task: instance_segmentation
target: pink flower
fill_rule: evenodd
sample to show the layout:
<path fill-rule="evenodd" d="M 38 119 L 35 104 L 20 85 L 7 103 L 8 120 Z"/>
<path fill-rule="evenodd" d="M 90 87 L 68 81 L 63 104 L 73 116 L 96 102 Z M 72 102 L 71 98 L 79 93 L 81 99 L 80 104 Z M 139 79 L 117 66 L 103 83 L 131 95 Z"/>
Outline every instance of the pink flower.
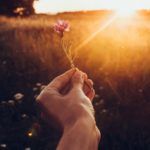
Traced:
<path fill-rule="evenodd" d="M 70 26 L 68 22 L 63 20 L 58 20 L 54 26 L 53 27 L 54 31 L 58 33 L 60 36 L 61 37 L 63 37 L 65 31 L 66 32 L 70 31 Z"/>

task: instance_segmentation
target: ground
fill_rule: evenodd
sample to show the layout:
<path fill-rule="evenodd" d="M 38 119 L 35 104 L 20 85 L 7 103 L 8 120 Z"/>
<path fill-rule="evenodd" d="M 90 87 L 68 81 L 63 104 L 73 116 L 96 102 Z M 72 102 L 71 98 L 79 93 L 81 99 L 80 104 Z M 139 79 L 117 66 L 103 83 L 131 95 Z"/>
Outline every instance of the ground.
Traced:
<path fill-rule="evenodd" d="M 56 130 L 47 126 L 39 117 L 39 109 L 35 103 L 35 99 L 42 89 L 47 84 L 55 77 L 71 67 L 61 47 L 60 37 L 53 31 L 53 24 L 59 19 L 63 19 L 68 21 L 71 27 L 70 32 L 66 32 L 64 36 L 65 40 L 72 43 L 72 51 L 77 51 L 77 57 L 74 64 L 80 69 L 86 72 L 94 82 L 94 86 L 96 90 L 96 95 L 93 103 L 95 110 L 96 122 L 102 134 L 102 138 L 100 144 L 100 149 L 119 150 L 146 150 L 150 149 L 150 95 L 150 20 L 150 12 L 147 11 L 139 12 L 134 16 L 126 17 L 118 17 L 112 12 L 101 11 L 97 12 L 89 12 L 67 13 L 55 15 L 35 15 L 28 18 L 9 18 L 2 16 L 0 18 L 0 82 L 1 83 L 0 90 L 0 149 L 19 150 L 26 149 L 40 150 L 55 149 L 61 134 Z"/>

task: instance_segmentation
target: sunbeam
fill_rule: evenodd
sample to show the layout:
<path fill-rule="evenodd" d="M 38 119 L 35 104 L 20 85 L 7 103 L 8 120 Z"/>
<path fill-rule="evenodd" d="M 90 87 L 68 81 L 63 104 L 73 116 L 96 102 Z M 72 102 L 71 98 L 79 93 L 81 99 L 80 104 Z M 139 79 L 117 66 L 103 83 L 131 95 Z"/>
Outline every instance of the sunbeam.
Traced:
<path fill-rule="evenodd" d="M 76 51 L 78 51 L 87 44 L 93 39 L 95 38 L 93 37 L 96 37 L 99 33 L 105 29 L 116 19 L 117 15 L 116 14 L 114 15 L 106 22 L 95 32 L 90 36 L 86 39 L 80 44 L 79 45 L 75 50 Z"/>

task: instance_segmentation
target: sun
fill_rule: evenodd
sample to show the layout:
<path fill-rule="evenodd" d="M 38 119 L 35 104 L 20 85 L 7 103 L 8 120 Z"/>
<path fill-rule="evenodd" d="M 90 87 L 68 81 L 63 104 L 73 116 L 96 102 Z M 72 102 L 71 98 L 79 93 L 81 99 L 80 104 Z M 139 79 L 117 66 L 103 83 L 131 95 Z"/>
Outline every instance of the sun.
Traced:
<path fill-rule="evenodd" d="M 120 8 L 116 10 L 116 12 L 117 16 L 122 17 L 129 17 L 134 15 L 136 11 L 136 9 L 132 8 Z"/>
<path fill-rule="evenodd" d="M 135 3 L 132 3 L 136 1 L 134 1 L 130 2 L 132 1 L 128 2 L 130 1 L 125 1 L 123 2 L 122 3 L 120 2 L 117 6 L 117 2 L 116 5 L 116 9 L 115 9 L 117 16 L 122 17 L 128 17 L 133 16 L 138 8 L 137 4 L 136 6 Z"/>

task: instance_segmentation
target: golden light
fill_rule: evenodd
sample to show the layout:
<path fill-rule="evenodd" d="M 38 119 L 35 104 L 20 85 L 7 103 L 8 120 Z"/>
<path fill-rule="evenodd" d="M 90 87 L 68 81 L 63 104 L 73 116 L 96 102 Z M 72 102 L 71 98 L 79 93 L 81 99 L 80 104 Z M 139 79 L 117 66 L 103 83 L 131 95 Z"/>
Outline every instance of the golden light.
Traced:
<path fill-rule="evenodd" d="M 136 9 L 131 8 L 125 9 L 127 8 L 121 8 L 117 10 L 116 11 L 117 16 L 122 17 L 129 17 L 134 15 L 136 11 Z"/>
<path fill-rule="evenodd" d="M 130 2 L 132 1 L 125 1 L 123 2 L 118 4 L 118 6 L 116 3 L 116 10 L 117 16 L 122 17 L 129 17 L 134 15 L 137 9 L 138 10 L 140 7 L 138 5 L 137 6 L 135 1 Z"/>
<path fill-rule="evenodd" d="M 34 7 L 37 13 L 54 13 L 66 11 L 70 11 L 87 10 L 92 10 L 109 9 L 118 10 L 118 14 L 119 14 L 124 16 L 129 15 L 136 10 L 141 9 L 150 9 L 150 1 L 148 0 L 75 0 L 54 0 L 56 1 L 50 0 L 41 0 L 39 1 L 35 1 L 34 3 Z"/>

